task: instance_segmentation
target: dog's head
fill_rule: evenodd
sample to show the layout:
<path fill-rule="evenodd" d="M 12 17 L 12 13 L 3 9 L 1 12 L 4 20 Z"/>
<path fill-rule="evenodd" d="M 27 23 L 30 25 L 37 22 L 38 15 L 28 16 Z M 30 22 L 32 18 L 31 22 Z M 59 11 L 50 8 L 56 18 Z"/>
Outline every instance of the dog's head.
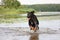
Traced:
<path fill-rule="evenodd" d="M 27 12 L 28 14 L 27 13 L 27 18 L 31 18 L 34 14 L 34 11 L 30 11 L 32 12 Z"/>

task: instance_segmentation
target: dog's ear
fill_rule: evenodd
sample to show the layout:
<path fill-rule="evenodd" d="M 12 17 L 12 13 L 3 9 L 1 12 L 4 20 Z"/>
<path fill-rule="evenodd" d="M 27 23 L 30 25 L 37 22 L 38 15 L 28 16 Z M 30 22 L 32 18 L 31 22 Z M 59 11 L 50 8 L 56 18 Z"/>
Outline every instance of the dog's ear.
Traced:
<path fill-rule="evenodd" d="M 28 13 L 29 13 L 29 11 L 25 12 Z"/>
<path fill-rule="evenodd" d="M 31 11 L 31 13 L 35 13 L 35 11 Z"/>

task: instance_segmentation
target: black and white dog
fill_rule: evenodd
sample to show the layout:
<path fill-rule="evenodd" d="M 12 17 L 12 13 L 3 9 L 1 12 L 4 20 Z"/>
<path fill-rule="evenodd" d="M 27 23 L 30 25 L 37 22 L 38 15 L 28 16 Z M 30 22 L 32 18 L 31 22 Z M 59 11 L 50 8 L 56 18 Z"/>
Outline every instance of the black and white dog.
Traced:
<path fill-rule="evenodd" d="M 39 26 L 39 22 L 36 16 L 35 14 L 34 16 L 34 11 L 30 11 L 32 12 L 28 12 L 27 16 L 28 20 L 28 25 L 29 23 L 30 30 L 34 30 L 35 31 L 39 29 L 38 24 Z"/>

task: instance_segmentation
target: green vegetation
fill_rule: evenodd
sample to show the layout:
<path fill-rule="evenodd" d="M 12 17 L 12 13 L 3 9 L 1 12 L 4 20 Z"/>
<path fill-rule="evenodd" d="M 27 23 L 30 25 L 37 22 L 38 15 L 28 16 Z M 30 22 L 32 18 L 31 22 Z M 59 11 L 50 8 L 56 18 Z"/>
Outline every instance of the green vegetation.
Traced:
<path fill-rule="evenodd" d="M 25 7 L 30 8 L 32 8 L 36 10 L 37 11 L 42 11 L 40 12 L 47 11 L 45 12 L 50 11 L 60 11 L 60 4 L 38 4 L 34 5 L 25 5 Z"/>
<path fill-rule="evenodd" d="M 2 0 L 2 5 L 0 5 L 0 23 L 5 22 L 5 23 L 9 23 L 12 22 L 13 23 L 13 20 L 15 23 L 16 21 L 20 21 L 20 20 L 15 20 L 19 18 L 21 18 L 20 14 L 22 14 L 22 13 L 27 13 L 29 11 L 29 12 L 31 11 L 34 10 L 34 11 L 39 12 L 40 11 L 43 12 L 43 11 L 60 11 L 60 4 L 36 4 L 36 5 L 21 5 L 21 3 L 18 1 L 17 0 Z M 50 19 L 59 19 L 60 18 L 60 16 L 57 16 L 57 18 L 56 18 L 56 16 L 55 17 L 52 16 L 52 17 L 40 17 L 40 20 L 44 20 L 44 19 L 47 19 L 50 20 Z M 25 18 L 25 19 L 22 19 L 26 21 L 26 17 L 22 17 L 22 18 Z M 17 18 L 15 19 L 15 18 Z"/>
<path fill-rule="evenodd" d="M 8 19 L 13 18 L 17 18 L 21 17 L 20 14 L 25 13 L 28 11 L 31 11 L 35 9 L 27 8 L 21 5 L 21 3 L 17 0 L 2 0 L 2 5 L 0 5 L 0 18 Z"/>
<path fill-rule="evenodd" d="M 2 5 L 0 7 L 0 18 L 8 19 L 9 17 L 9 19 L 12 18 L 17 18 L 21 17 L 20 14 L 25 13 L 27 13 L 27 11 L 32 11 L 33 10 L 37 12 L 42 11 L 40 12 L 47 11 L 60 11 L 60 4 L 42 4 L 30 5 L 21 5 L 21 3 L 19 1 L 15 0 L 2 0 Z"/>
<path fill-rule="evenodd" d="M 16 9 L 17 8 L 5 8 L 1 6 L 0 7 L 0 18 L 6 18 L 4 19 L 9 18 L 19 18 L 20 16 L 20 14 L 25 13 L 28 11 L 30 11 L 35 10 L 30 8 L 29 9 L 22 6 L 20 6 L 20 7 Z"/>
<path fill-rule="evenodd" d="M 13 8 L 17 8 L 21 5 L 19 1 L 15 0 L 2 0 L 3 3 L 5 7 L 11 8 L 15 7 Z"/>

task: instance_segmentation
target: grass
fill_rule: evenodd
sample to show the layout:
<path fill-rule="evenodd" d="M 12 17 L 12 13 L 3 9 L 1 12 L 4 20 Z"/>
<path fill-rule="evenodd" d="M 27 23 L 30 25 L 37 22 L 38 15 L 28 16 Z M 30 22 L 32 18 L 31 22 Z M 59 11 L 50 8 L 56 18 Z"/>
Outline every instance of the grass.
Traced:
<path fill-rule="evenodd" d="M 34 9 L 22 7 L 21 6 L 17 9 L 13 8 L 5 8 L 1 6 L 0 7 L 0 23 L 14 23 L 12 22 L 21 21 L 16 18 L 23 18 L 19 15 L 22 14 L 27 13 L 27 11 L 31 11 L 34 10 Z"/>
<path fill-rule="evenodd" d="M 15 22 L 19 21 L 17 22 L 24 20 L 22 21 L 27 21 L 27 18 L 25 17 L 21 17 L 20 14 L 23 14 L 28 12 L 26 11 L 31 11 L 35 9 L 21 7 L 17 9 L 13 8 L 9 9 L 11 8 L 5 8 L 0 6 L 0 23 L 11 23 Z M 38 20 L 60 20 L 60 16 L 48 16 L 46 17 L 38 17 Z M 19 18 L 20 18 L 20 20 L 16 19 Z"/>
<path fill-rule="evenodd" d="M 0 6 L 0 18 L 7 18 L 5 19 L 12 18 L 17 18 L 21 17 L 20 14 L 25 13 L 27 13 L 27 11 L 31 11 L 34 10 L 34 9 L 21 7 L 17 8 L 18 9 L 12 8 L 5 8 Z"/>

